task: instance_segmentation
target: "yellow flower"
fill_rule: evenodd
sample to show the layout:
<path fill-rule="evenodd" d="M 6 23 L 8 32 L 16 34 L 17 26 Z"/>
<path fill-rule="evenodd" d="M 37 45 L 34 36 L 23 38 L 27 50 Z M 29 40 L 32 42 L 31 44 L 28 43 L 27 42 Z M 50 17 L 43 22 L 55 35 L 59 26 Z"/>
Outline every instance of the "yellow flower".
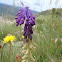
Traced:
<path fill-rule="evenodd" d="M 28 35 L 27 38 L 28 40 Z"/>
<path fill-rule="evenodd" d="M 7 36 L 3 39 L 4 44 L 5 43 L 11 42 L 12 44 L 13 40 L 14 42 L 16 38 L 14 37 L 16 36 L 9 35 Z"/>
<path fill-rule="evenodd" d="M 24 38 L 24 36 L 21 37 Z"/>

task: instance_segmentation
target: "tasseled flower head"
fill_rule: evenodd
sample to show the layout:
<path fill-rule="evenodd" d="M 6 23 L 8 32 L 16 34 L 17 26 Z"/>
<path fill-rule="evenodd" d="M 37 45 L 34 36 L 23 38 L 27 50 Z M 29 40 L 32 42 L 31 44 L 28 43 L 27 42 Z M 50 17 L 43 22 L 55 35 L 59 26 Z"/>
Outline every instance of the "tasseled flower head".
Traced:
<path fill-rule="evenodd" d="M 20 11 L 15 15 L 19 17 L 14 18 L 16 19 L 16 26 L 24 24 L 24 20 L 25 21 L 24 32 L 22 37 L 27 40 L 25 41 L 28 42 L 30 40 L 32 40 L 32 35 L 30 35 L 34 33 L 33 32 L 32 26 L 36 25 L 35 24 L 35 20 L 34 22 L 35 18 L 29 8 L 30 7 L 23 7 L 25 8 L 21 8 Z"/>

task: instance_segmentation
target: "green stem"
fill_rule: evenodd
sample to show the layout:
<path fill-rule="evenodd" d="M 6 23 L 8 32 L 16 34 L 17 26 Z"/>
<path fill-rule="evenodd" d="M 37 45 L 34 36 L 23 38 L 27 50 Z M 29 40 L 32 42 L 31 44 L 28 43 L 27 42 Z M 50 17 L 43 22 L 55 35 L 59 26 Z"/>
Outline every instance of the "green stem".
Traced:
<path fill-rule="evenodd" d="M 28 40 L 28 62 L 30 62 L 30 48 L 29 45 L 30 47 L 30 42 Z"/>
<path fill-rule="evenodd" d="M 1 62 L 2 62 L 2 58 L 3 54 L 2 56 L 2 50 L 1 53 Z"/>
<path fill-rule="evenodd" d="M 3 49 L 6 44 L 4 44 L 2 48 Z"/>
<path fill-rule="evenodd" d="M 5 45 L 6 45 L 5 43 L 1 49 L 1 62 L 3 62 L 3 51 L 2 51 Z"/>
<path fill-rule="evenodd" d="M 8 62 L 10 62 L 10 56 L 11 48 L 11 44 L 10 46 L 9 49 L 10 47 L 9 52 L 9 57 Z"/>

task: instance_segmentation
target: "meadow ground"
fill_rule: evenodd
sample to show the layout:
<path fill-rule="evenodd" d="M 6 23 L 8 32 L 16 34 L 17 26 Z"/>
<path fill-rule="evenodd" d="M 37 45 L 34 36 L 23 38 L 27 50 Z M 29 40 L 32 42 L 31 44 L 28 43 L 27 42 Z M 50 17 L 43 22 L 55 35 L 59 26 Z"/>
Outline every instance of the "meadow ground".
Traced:
<path fill-rule="evenodd" d="M 58 15 L 53 15 L 53 17 L 50 13 L 49 15 L 42 15 L 36 16 L 36 21 L 35 19 L 36 24 L 33 28 L 34 32 L 33 36 L 32 34 L 33 38 L 33 45 L 36 47 L 34 52 L 33 53 L 33 57 L 37 60 L 34 62 L 61 62 L 62 60 L 62 17 Z M 17 21 L 13 20 L 9 20 L 2 17 L 0 17 L 0 44 L 4 45 L 3 44 L 3 39 L 7 34 L 11 34 L 16 36 L 17 40 L 15 41 L 13 46 L 11 47 L 10 62 L 15 62 L 15 59 L 17 54 L 21 55 L 22 58 L 22 52 L 21 47 L 23 38 L 22 40 L 23 26 L 24 25 L 20 26 L 17 27 L 15 22 Z M 3 48 L 2 53 L 2 62 L 8 62 L 9 50 L 9 45 L 8 44 Z M 1 62 L 1 53 L 0 55 L 0 62 Z"/>

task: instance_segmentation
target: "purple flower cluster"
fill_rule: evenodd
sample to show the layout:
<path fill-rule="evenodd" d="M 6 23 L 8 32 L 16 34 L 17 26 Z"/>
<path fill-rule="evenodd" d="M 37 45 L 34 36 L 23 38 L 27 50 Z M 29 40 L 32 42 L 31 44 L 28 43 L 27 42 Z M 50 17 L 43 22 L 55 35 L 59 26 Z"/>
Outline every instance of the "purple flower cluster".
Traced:
<path fill-rule="evenodd" d="M 24 24 L 24 20 L 25 21 L 24 32 L 23 37 L 24 35 L 24 40 L 25 38 L 27 43 L 29 40 L 29 39 L 32 40 L 32 35 L 30 34 L 33 34 L 32 26 L 36 25 L 35 24 L 35 20 L 34 22 L 35 18 L 29 8 L 30 7 L 23 7 L 25 8 L 21 8 L 20 11 L 15 15 L 19 17 L 14 18 L 16 19 L 16 26 Z"/>

